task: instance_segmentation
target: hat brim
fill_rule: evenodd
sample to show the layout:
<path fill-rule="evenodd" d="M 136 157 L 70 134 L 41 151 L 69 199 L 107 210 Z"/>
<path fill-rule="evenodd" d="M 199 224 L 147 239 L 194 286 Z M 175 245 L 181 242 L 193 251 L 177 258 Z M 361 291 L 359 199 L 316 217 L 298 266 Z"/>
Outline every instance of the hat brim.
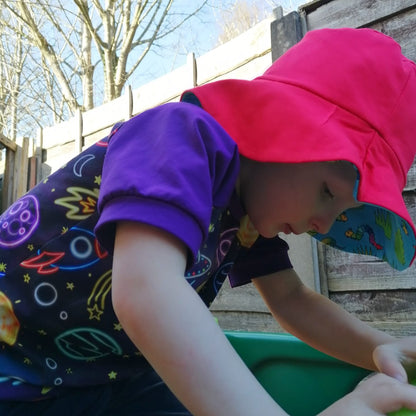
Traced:
<path fill-rule="evenodd" d="M 356 200 L 366 205 L 359 208 L 348 210 L 326 235 L 314 234 L 317 239 L 345 251 L 373 255 L 380 258 L 399 270 L 409 267 L 415 258 L 416 232 L 402 196 L 405 180 L 400 163 L 385 141 L 373 126 L 352 112 L 312 92 L 286 81 L 274 78 L 272 82 L 263 76 L 252 80 L 226 80 L 204 85 L 190 91 L 198 97 L 201 104 L 224 128 L 237 143 L 241 155 L 260 162 L 294 163 L 345 160 L 354 164 L 359 172 Z"/>

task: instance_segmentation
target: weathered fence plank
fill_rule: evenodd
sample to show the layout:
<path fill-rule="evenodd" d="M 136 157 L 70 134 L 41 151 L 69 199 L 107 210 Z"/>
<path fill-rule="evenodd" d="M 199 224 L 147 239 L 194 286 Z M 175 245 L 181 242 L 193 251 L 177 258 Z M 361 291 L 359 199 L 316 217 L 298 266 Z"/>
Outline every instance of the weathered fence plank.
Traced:
<path fill-rule="evenodd" d="M 29 146 L 29 138 L 24 137 L 17 141 L 17 148 L 15 154 L 15 161 L 13 173 L 14 180 L 13 182 L 14 186 L 13 193 L 13 200 L 17 200 L 21 196 L 27 191 L 28 166 Z"/>
<path fill-rule="evenodd" d="M 82 125 L 81 136 L 86 136 L 91 135 L 107 127 L 109 127 L 120 121 L 126 120 L 131 117 L 132 106 L 131 89 L 132 88 L 128 87 L 125 94 L 107 103 L 101 105 L 85 112 L 79 113 L 82 120 Z"/>
<path fill-rule="evenodd" d="M 396 14 L 402 14 L 409 9 L 416 7 L 416 0 L 343 0 L 341 1 L 328 1 L 330 2 L 318 1 L 314 2 L 303 7 L 308 30 L 312 30 L 325 27 L 327 28 L 350 27 L 359 27 L 368 26 L 376 23 L 381 20 L 385 21 Z"/>
<path fill-rule="evenodd" d="M 6 158 L 4 172 L 3 177 L 2 200 L 2 209 L 5 210 L 14 200 L 14 196 L 13 187 L 14 183 L 13 179 L 13 174 L 15 162 L 15 153 L 16 152 L 7 147 L 6 152 Z"/>
<path fill-rule="evenodd" d="M 43 145 L 45 149 L 65 144 L 69 142 L 75 142 L 77 139 L 78 129 L 78 125 L 79 121 L 74 117 L 70 119 L 62 122 L 49 127 L 43 128 Z"/>
<path fill-rule="evenodd" d="M 291 47 L 301 40 L 303 33 L 302 21 L 298 12 L 293 12 L 285 16 L 281 16 L 271 23 L 272 54 L 272 60 L 274 61 L 283 54 Z"/>
<path fill-rule="evenodd" d="M 266 19 L 247 31 L 226 43 L 216 48 L 197 58 L 197 75 L 198 85 L 204 84 L 212 81 L 227 78 L 242 78 L 249 79 L 261 74 L 258 67 L 246 67 L 251 62 L 266 56 L 267 63 L 266 67 L 261 66 L 260 71 L 264 71 L 271 62 L 271 42 L 270 25 L 273 19 Z M 237 71 L 242 67 L 245 71 Z"/>
<path fill-rule="evenodd" d="M 171 72 L 132 91 L 133 101 L 133 114 L 137 114 L 147 109 L 166 102 L 177 101 L 181 93 L 186 89 L 193 87 L 196 76 L 196 66 L 194 60 L 194 56 L 188 59 L 187 64 L 178 68 Z"/>
<path fill-rule="evenodd" d="M 8 143 L 8 146 L 6 150 L 6 159 L 3 177 L 2 198 L 2 209 L 4 210 L 27 191 L 28 187 L 28 171 L 29 145 L 30 141 L 28 137 L 18 139 L 14 142 L 5 140 L 1 143 Z"/>
<path fill-rule="evenodd" d="M 0 134 L 0 145 L 1 145 L 13 151 L 16 151 L 17 147 L 16 143 L 13 141 L 9 139 L 1 133 Z"/>

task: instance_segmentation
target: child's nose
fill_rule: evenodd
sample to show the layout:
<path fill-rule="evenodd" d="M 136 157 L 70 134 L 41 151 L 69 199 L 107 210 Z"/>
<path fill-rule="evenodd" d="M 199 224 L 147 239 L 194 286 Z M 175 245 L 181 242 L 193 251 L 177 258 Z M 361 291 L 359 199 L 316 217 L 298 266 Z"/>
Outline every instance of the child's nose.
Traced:
<path fill-rule="evenodd" d="M 317 217 L 313 218 L 311 224 L 311 229 L 321 234 L 325 234 L 329 232 L 336 218 L 331 216 L 327 215 L 329 216 L 325 216 Z"/>

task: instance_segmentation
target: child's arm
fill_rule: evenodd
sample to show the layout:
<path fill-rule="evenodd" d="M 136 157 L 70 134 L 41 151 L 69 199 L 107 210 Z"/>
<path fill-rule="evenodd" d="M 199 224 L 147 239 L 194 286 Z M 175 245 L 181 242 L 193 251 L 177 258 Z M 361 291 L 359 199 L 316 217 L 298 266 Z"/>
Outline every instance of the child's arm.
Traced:
<path fill-rule="evenodd" d="M 287 415 L 262 388 L 235 352 L 203 303 L 184 277 L 186 254 L 184 247 L 176 238 L 154 227 L 136 223 L 120 223 L 117 228 L 113 265 L 112 290 L 114 308 L 124 329 L 131 339 L 182 402 L 196 416 L 242 416 L 246 415 L 279 416 Z M 385 376 L 378 384 L 371 380 L 365 381 L 361 387 L 323 412 L 322 416 L 347 416 L 358 414 L 365 416 L 382 415 L 389 411 L 397 410 L 405 405 L 416 410 L 416 387 L 405 385 Z"/>
<path fill-rule="evenodd" d="M 139 223 L 120 223 L 117 228 L 114 255 L 112 283 L 112 292 L 114 308 L 126 333 L 176 395 L 194 415 L 228 416 L 287 415 L 263 389 L 238 356 L 197 294 L 184 277 L 186 258 L 186 249 L 175 237 L 159 229 Z"/>
<path fill-rule="evenodd" d="M 381 371 L 400 380 L 406 380 L 406 373 L 400 361 L 403 357 L 410 359 L 416 359 L 416 338 L 406 338 L 402 340 L 398 340 L 387 334 L 370 327 L 328 299 L 303 285 L 294 270 L 288 269 L 269 276 L 253 279 L 253 282 L 262 295 L 274 316 L 285 329 L 315 348 L 340 359 L 365 368 Z"/>

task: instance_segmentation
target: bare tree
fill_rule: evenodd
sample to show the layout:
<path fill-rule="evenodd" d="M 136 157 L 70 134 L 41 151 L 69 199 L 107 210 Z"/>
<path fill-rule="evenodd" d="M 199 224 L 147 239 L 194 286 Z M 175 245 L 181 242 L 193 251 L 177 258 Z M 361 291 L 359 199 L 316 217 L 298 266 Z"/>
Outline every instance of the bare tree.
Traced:
<path fill-rule="evenodd" d="M 5 30 L 0 33 L 0 131 L 11 140 L 15 140 L 16 136 L 18 121 L 18 98 L 21 90 L 22 78 L 22 72 L 28 51 L 24 44 L 21 33 L 21 26 L 16 21 L 17 32 L 15 33 Z"/>
<path fill-rule="evenodd" d="M 221 28 L 218 38 L 218 43 L 222 44 L 228 41 L 252 27 L 262 19 L 261 14 L 262 12 L 257 3 L 253 4 L 247 0 L 239 0 L 233 5 L 231 9 L 226 10 L 222 9 L 219 14 L 219 24 Z"/>
<path fill-rule="evenodd" d="M 306 2 L 305 0 L 235 0 L 231 7 L 219 9 L 218 12 L 217 23 L 219 27 L 218 44 L 222 44 L 228 41 L 254 26 L 262 20 L 268 17 L 272 14 L 274 8 L 278 7 L 282 7 L 284 12 L 287 12 Z"/>
<path fill-rule="evenodd" d="M 43 96 L 50 110 L 55 113 L 54 118 L 64 119 L 73 114 L 80 108 L 86 111 L 94 106 L 94 102 L 101 93 L 104 103 L 120 96 L 127 81 L 138 67 L 151 49 L 158 46 L 158 42 L 165 38 L 196 14 L 206 5 L 208 0 L 194 1 L 191 10 L 184 11 L 175 6 L 178 0 L 148 0 L 144 1 L 122 0 L 38 0 L 32 3 L 25 0 L 0 0 L 0 5 L 15 18 L 2 23 L 8 25 L 15 35 L 25 39 L 38 53 L 32 53 L 32 66 L 42 70 L 43 74 L 42 90 L 32 94 L 32 97 Z"/>

